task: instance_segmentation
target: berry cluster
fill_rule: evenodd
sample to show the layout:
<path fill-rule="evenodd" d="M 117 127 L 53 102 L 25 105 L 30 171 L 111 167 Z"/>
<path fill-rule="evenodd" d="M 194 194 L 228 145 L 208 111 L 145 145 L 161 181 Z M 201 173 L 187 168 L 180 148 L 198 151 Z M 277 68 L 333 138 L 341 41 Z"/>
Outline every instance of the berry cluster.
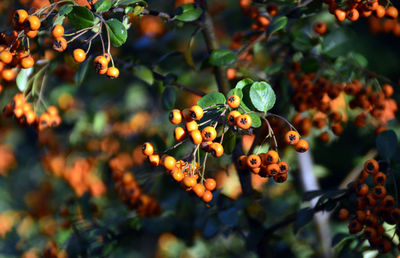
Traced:
<path fill-rule="evenodd" d="M 397 37 L 400 37 L 400 22 L 396 19 L 378 19 L 374 17 L 370 17 L 368 21 L 370 30 L 374 34 L 382 33 L 387 34 L 392 34 Z"/>
<path fill-rule="evenodd" d="M 351 109 L 359 108 L 362 110 L 355 119 L 355 125 L 359 128 L 366 126 L 368 122 L 376 128 L 376 133 L 380 133 L 386 129 L 386 123 L 395 117 L 395 113 L 398 109 L 396 101 L 390 98 L 393 94 L 393 87 L 388 84 L 383 85 L 380 89 L 373 90 L 371 86 L 362 84 L 359 80 L 354 80 L 349 83 L 333 83 L 328 79 L 324 77 L 318 77 L 313 73 L 297 76 L 291 72 L 288 75 L 289 80 L 293 86 L 295 91 L 292 101 L 295 108 L 299 113 L 294 116 L 293 121 L 294 125 L 299 128 L 301 134 L 307 136 L 313 126 L 324 131 L 320 135 L 321 141 L 328 142 L 330 138 L 326 125 L 328 124 L 334 135 L 340 136 L 343 132 L 343 126 L 344 118 L 342 113 L 334 109 L 333 100 L 337 99 L 340 95 L 345 94 L 352 97 L 348 104 Z M 312 119 L 300 113 L 307 112 L 312 116 Z M 300 71 L 299 67 L 294 70 Z"/>
<path fill-rule="evenodd" d="M 350 234 L 356 234 L 362 231 L 362 238 L 367 239 L 372 247 L 377 249 L 382 253 L 388 253 L 392 248 L 392 243 L 391 239 L 394 232 L 398 235 L 398 231 L 392 232 L 386 232 L 383 226 L 383 222 L 392 225 L 397 225 L 400 221 L 400 209 L 396 206 L 396 202 L 393 196 L 388 194 L 385 187 L 386 179 L 390 169 L 384 162 L 380 163 L 372 158 L 364 163 L 364 168 L 356 182 L 350 187 L 357 197 L 357 205 L 349 204 L 350 207 L 345 207 L 340 209 L 338 215 L 339 220 L 343 220 L 351 219 L 348 226 Z"/>
<path fill-rule="evenodd" d="M 156 200 L 150 196 L 143 193 L 140 187 L 133 174 L 127 171 L 133 167 L 133 162 L 129 154 L 125 153 L 120 153 L 109 161 L 109 166 L 112 171 L 112 178 L 115 182 L 115 188 L 121 201 L 125 203 L 128 207 L 132 209 L 136 209 L 138 214 L 141 216 L 153 216 L 158 215 L 162 212 Z"/>
<path fill-rule="evenodd" d="M 38 130 L 41 131 L 49 127 L 58 127 L 61 122 L 61 118 L 58 113 L 58 109 L 54 106 L 49 106 L 46 111 L 39 115 L 35 112 L 34 108 L 31 103 L 29 103 L 23 93 L 17 93 L 13 98 L 10 103 L 5 106 L 3 110 L 4 116 L 9 117 L 14 116 L 21 125 L 28 125 L 37 127 Z"/>
<path fill-rule="evenodd" d="M 252 0 L 241 0 L 239 1 L 239 5 L 241 8 L 243 13 L 256 21 L 253 23 L 251 28 L 255 31 L 260 30 L 266 30 L 268 26 L 270 23 L 271 17 L 274 17 L 278 12 L 278 6 L 274 3 L 270 3 L 266 6 L 265 10 L 261 10 L 257 7 L 256 6 L 252 6 Z"/>
<path fill-rule="evenodd" d="M 383 1 L 373 0 L 361 1 L 357 0 L 355 1 L 351 0 L 345 1 L 338 5 L 335 0 L 324 0 L 329 6 L 329 12 L 335 15 L 336 19 L 341 22 L 345 20 L 346 18 L 351 21 L 357 21 L 361 17 L 369 17 L 373 15 L 377 18 L 387 17 L 395 20 L 398 16 L 398 10 L 393 5 L 389 5 L 390 1 Z"/>

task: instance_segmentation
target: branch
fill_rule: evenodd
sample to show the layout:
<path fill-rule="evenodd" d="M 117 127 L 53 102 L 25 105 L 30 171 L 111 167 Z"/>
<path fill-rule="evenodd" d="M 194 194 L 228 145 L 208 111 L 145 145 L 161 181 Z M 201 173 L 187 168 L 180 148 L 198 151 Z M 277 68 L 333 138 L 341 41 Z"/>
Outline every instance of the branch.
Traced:
<path fill-rule="evenodd" d="M 216 36 L 214 27 L 212 21 L 211 17 L 207 9 L 207 4 L 206 0 L 198 0 L 196 1 L 203 10 L 202 23 L 203 28 L 202 32 L 206 43 L 209 54 L 210 54 L 215 50 L 219 49 L 219 45 Z M 220 67 L 214 66 L 214 73 L 217 83 L 219 91 L 225 95 L 227 94 L 230 88 L 229 82 L 227 78 L 226 71 L 226 67 Z"/>
<path fill-rule="evenodd" d="M 175 81 L 169 84 L 172 85 L 180 89 L 181 90 L 189 92 L 195 95 L 197 95 L 201 97 L 207 94 L 201 91 L 196 89 L 190 88 L 178 82 Z M 153 72 L 153 73 L 156 79 L 163 80 L 167 79 L 166 78 L 166 77 L 154 71 Z"/>

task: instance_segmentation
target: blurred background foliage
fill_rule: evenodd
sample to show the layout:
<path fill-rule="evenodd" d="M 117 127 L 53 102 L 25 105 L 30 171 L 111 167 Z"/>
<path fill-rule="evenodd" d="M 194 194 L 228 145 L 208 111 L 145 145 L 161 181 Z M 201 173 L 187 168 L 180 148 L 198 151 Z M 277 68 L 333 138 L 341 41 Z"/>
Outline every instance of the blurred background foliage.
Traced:
<path fill-rule="evenodd" d="M 57 56 L 44 94 L 46 102 L 61 109 L 63 123 L 59 128 L 38 134 L 33 129 L 19 127 L 15 121 L 0 116 L 0 253 L 2 257 L 39 257 L 50 240 L 58 245 L 58 256 L 157 257 L 256 257 L 261 254 L 271 257 L 321 257 L 321 251 L 315 225 L 310 223 L 295 234 L 291 225 L 281 227 L 265 236 L 263 231 L 307 205 L 303 200 L 304 193 L 300 183 L 296 153 L 290 150 L 284 151 L 284 157 L 292 168 L 286 184 L 267 183 L 258 176 L 252 175 L 252 186 L 260 192 L 256 200 L 241 196 L 239 179 L 228 155 L 219 160 L 211 160 L 206 172 L 217 178 L 218 190 L 210 206 L 187 194 L 160 170 L 142 163 L 144 159 L 138 147 L 149 138 L 162 150 L 173 144 L 172 126 L 168 124 L 168 111 L 174 108 L 184 108 L 197 102 L 199 97 L 169 85 L 168 81 L 175 81 L 207 93 L 218 89 L 206 56 L 206 47 L 200 33 L 195 33 L 197 24 L 165 23 L 157 17 L 147 16 L 133 21 L 126 45 L 111 50 L 121 71 L 120 79 L 108 80 L 97 76 L 88 60 L 80 66 L 75 65 L 68 54 Z M 264 70 L 277 60 L 277 52 L 270 53 L 280 45 L 295 57 L 302 54 L 311 56 L 308 45 L 316 39 L 311 27 L 317 20 L 326 22 L 334 37 L 337 56 L 357 55 L 358 60 L 367 62 L 366 69 L 391 79 L 395 92 L 394 98 L 399 102 L 400 38 L 393 35 L 372 33 L 367 19 L 341 25 L 316 0 L 305 13 L 293 13 L 289 16 L 290 32 L 275 40 L 259 43 L 255 46 L 254 63 L 240 71 L 244 77 L 252 77 L 251 71 L 265 74 Z M 314 131 L 309 137 L 314 163 L 314 172 L 323 190 L 336 189 L 353 168 L 363 163 L 368 152 L 375 149 L 375 137 L 371 137 L 371 128 L 357 129 L 350 123 L 345 126 L 344 133 L 327 144 L 319 142 Z M 161 216 L 141 217 L 136 210 L 131 210 L 118 199 L 108 164 L 110 158 L 121 152 L 129 153 L 134 165 L 132 171 L 143 192 L 153 197 L 162 209 Z M 208 2 L 221 48 L 229 48 L 234 32 L 250 30 L 251 19 L 243 15 L 236 0 L 217 0 Z M 52 155 L 65 157 L 64 169 L 76 167 L 78 161 L 90 163 L 90 177 L 83 188 L 54 173 Z M 289 104 L 293 93 L 281 72 L 281 76 L 269 77 L 279 97 L 273 112 L 290 117 L 295 113 Z M 45 1 L 14 1 L 4 0 L 0 2 L 1 18 L 1 30 L 7 30 L 11 10 L 41 6 Z M 174 13 L 174 1 L 147 1 L 153 10 Z M 16 87 L 8 87 L 0 94 L 0 105 L 5 106 L 17 91 Z M 332 234 L 347 233 L 347 225 L 331 217 Z M 195 69 L 189 65 L 185 56 L 191 36 L 194 40 L 191 48 Z M 350 243 L 340 257 L 360 257 L 363 252 L 350 253 L 355 243 Z M 397 118 L 387 126 L 400 136 Z M 304 68 L 313 71 L 320 65 L 315 58 Z M 296 5 L 291 1 L 277 1 L 282 9 Z M 341 247 L 337 245 L 334 252 L 339 253 Z M 189 148 L 181 148 L 180 153 L 185 153 Z M 257 227 L 254 221 L 259 223 L 264 227 Z M 346 72 L 356 72 L 350 67 Z M 157 74 L 167 77 L 161 80 Z"/>

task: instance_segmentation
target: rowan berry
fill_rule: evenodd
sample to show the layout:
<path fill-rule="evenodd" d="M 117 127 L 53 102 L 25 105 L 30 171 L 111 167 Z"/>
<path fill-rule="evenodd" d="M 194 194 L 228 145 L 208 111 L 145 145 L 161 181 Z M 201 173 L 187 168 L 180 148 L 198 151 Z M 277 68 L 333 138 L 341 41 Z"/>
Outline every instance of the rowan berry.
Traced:
<path fill-rule="evenodd" d="M 145 143 L 144 143 L 142 147 L 142 151 L 144 155 L 149 156 L 153 154 L 154 152 L 154 147 L 151 143 L 147 142 Z"/>
<path fill-rule="evenodd" d="M 261 166 L 261 159 L 258 155 L 254 154 L 250 154 L 252 155 L 248 156 L 247 161 L 247 166 L 250 168 L 257 168 Z"/>
<path fill-rule="evenodd" d="M 363 226 L 360 222 L 356 220 L 352 220 L 349 224 L 349 233 L 351 234 L 355 234 L 361 231 L 363 227 Z"/>
<path fill-rule="evenodd" d="M 343 127 L 340 123 L 336 123 L 331 126 L 332 131 L 336 136 L 340 136 L 343 132 Z"/>
<path fill-rule="evenodd" d="M 249 115 L 245 114 L 238 116 L 235 121 L 237 126 L 242 129 L 249 129 L 251 127 L 252 123 L 252 119 Z"/>
<path fill-rule="evenodd" d="M 191 119 L 195 120 L 199 120 L 203 117 L 204 113 L 203 109 L 199 106 L 195 105 L 197 106 L 192 106 L 190 109 L 190 115 Z"/>
<path fill-rule="evenodd" d="M 197 197 L 201 198 L 205 192 L 206 190 L 204 186 L 202 184 L 198 183 L 197 184 L 193 186 L 192 190 L 196 195 Z"/>
<path fill-rule="evenodd" d="M 32 39 L 36 37 L 38 33 L 38 31 L 36 30 L 31 30 L 26 32 L 25 31 L 25 35 L 29 38 Z"/>
<path fill-rule="evenodd" d="M 280 169 L 280 173 L 287 173 L 289 170 L 289 164 L 286 162 L 282 161 L 278 163 L 278 165 Z"/>
<path fill-rule="evenodd" d="M 120 73 L 118 68 L 114 67 L 109 67 L 107 71 L 107 74 L 108 78 L 113 79 L 117 78 L 118 76 L 119 78 L 119 73 Z"/>
<path fill-rule="evenodd" d="M 227 118 L 229 125 L 233 126 L 236 125 L 236 117 L 237 119 L 240 115 L 241 116 L 240 112 L 236 110 L 231 111 L 228 115 Z"/>
<path fill-rule="evenodd" d="M 385 15 L 386 11 L 384 6 L 380 5 L 378 5 L 375 11 L 375 13 L 374 13 L 377 18 L 383 18 Z"/>
<path fill-rule="evenodd" d="M 227 102 L 230 108 L 236 108 L 240 106 L 241 100 L 240 102 L 240 97 L 236 95 L 232 95 L 227 98 Z"/>
<path fill-rule="evenodd" d="M 398 16 L 398 12 L 397 8 L 396 8 L 393 6 L 389 6 L 386 10 L 386 14 L 385 12 L 386 16 L 388 16 L 389 18 L 396 19 Z"/>
<path fill-rule="evenodd" d="M 379 185 L 375 186 L 372 190 L 372 194 L 375 199 L 383 199 L 386 195 L 386 189 L 385 187 L 381 185 Z"/>
<path fill-rule="evenodd" d="M 386 181 L 386 176 L 385 174 L 381 172 L 378 172 L 374 175 L 373 180 L 376 185 L 380 184 L 381 185 L 383 185 Z"/>
<path fill-rule="evenodd" d="M 190 188 L 196 185 L 197 183 L 197 179 L 196 181 L 195 177 L 191 176 L 185 176 L 183 180 L 183 184 L 188 188 Z"/>
<path fill-rule="evenodd" d="M 181 111 L 177 109 L 173 109 L 169 114 L 169 120 L 171 123 L 176 125 L 182 122 L 182 115 Z"/>
<path fill-rule="evenodd" d="M 388 98 L 392 96 L 394 92 L 394 91 L 392 86 L 388 84 L 384 84 L 386 85 L 383 85 L 382 90 L 386 98 Z"/>
<path fill-rule="evenodd" d="M 214 127 L 210 126 L 205 127 L 202 131 L 202 135 L 203 141 L 212 141 L 217 137 L 217 133 Z"/>
<path fill-rule="evenodd" d="M 189 122 L 186 122 L 185 126 L 187 131 L 189 132 L 189 133 L 193 131 L 198 130 L 198 125 L 196 121 L 193 120 Z"/>
<path fill-rule="evenodd" d="M 20 63 L 22 68 L 26 69 L 29 68 L 33 67 L 35 62 L 33 58 L 30 56 L 23 58 Z"/>
<path fill-rule="evenodd" d="M 382 202 L 384 207 L 387 208 L 393 208 L 395 204 L 395 200 L 393 196 L 389 195 L 385 196 Z"/>
<path fill-rule="evenodd" d="M 6 64 L 10 64 L 11 63 L 13 59 L 13 55 L 7 50 L 3 50 L 0 54 L 0 61 Z"/>
<path fill-rule="evenodd" d="M 287 132 L 285 136 L 285 142 L 290 145 L 295 145 L 299 142 L 300 138 L 300 136 L 298 132 L 293 130 L 292 130 L 288 132 Z"/>
<path fill-rule="evenodd" d="M 268 165 L 267 166 L 267 175 L 270 176 L 274 176 L 280 173 L 280 166 L 279 168 L 278 164 L 270 164 Z"/>
<path fill-rule="evenodd" d="M 211 144 L 210 149 L 211 154 L 215 157 L 219 157 L 223 155 L 224 151 L 224 150 L 223 146 L 219 143 L 215 143 L 217 142 Z"/>
<path fill-rule="evenodd" d="M 265 158 L 266 164 L 273 164 L 278 163 L 279 159 L 279 154 L 275 150 L 271 150 L 266 153 Z"/>
<path fill-rule="evenodd" d="M 184 175 L 182 171 L 178 170 L 175 170 L 172 175 L 173 179 L 178 182 L 182 181 L 184 179 Z"/>
<path fill-rule="evenodd" d="M 23 10 L 24 9 L 20 9 L 18 10 L 14 13 L 14 17 L 13 18 L 14 24 L 22 24 L 27 20 L 29 15 L 28 15 L 27 11 Z"/>
<path fill-rule="evenodd" d="M 160 163 L 160 156 L 157 154 L 152 154 L 148 156 L 148 159 L 151 165 L 154 166 L 158 166 Z"/>
<path fill-rule="evenodd" d="M 270 23 L 270 19 L 268 17 L 262 16 L 258 16 L 257 18 L 257 22 L 261 27 L 266 28 Z"/>
<path fill-rule="evenodd" d="M 35 31 L 39 30 L 40 26 L 41 28 L 41 23 L 40 19 L 36 16 L 30 16 L 27 18 L 28 26 L 29 24 L 29 29 Z"/>
<path fill-rule="evenodd" d="M 350 9 L 352 10 L 348 10 L 346 16 L 348 20 L 349 18 L 349 20 L 354 22 L 354 21 L 358 20 L 359 16 L 359 13 L 357 9 Z"/>
<path fill-rule="evenodd" d="M 184 140 L 185 139 L 187 135 L 185 130 L 181 127 L 176 127 L 174 130 L 174 136 L 175 140 L 179 142 Z"/>
<path fill-rule="evenodd" d="M 277 15 L 278 11 L 278 7 L 276 3 L 268 3 L 266 7 L 266 11 L 270 14 L 269 15 L 273 17 L 273 16 Z"/>
<path fill-rule="evenodd" d="M 205 185 L 204 183 L 205 188 L 209 191 L 213 191 L 216 187 L 216 181 L 212 178 L 207 178 L 205 181 Z"/>
<path fill-rule="evenodd" d="M 347 220 L 349 217 L 349 211 L 347 209 L 343 208 L 341 210 L 340 208 L 338 215 L 338 219 L 342 221 Z"/>
<path fill-rule="evenodd" d="M 313 27 L 314 31 L 318 34 L 320 35 L 324 35 L 327 31 L 327 27 L 325 23 L 320 21 L 316 23 L 315 23 Z"/>
<path fill-rule="evenodd" d="M 168 156 L 163 159 L 163 165 L 167 170 L 171 170 L 175 168 L 176 162 L 175 158 L 171 156 Z"/>
<path fill-rule="evenodd" d="M 75 49 L 73 52 L 73 56 L 75 61 L 79 63 L 81 63 L 85 61 L 86 59 L 86 54 L 84 50 L 80 49 Z"/>
<path fill-rule="evenodd" d="M 375 229 L 376 228 L 370 227 L 366 227 L 363 232 L 364 236 L 368 239 L 372 239 L 377 237 L 377 233 Z"/>
<path fill-rule="evenodd" d="M 16 72 L 14 70 L 10 69 L 4 69 L 1 74 L 1 76 L 5 81 L 9 82 L 13 81 L 16 77 Z"/>
<path fill-rule="evenodd" d="M 100 74 L 104 74 L 107 73 L 109 61 L 103 56 L 97 56 L 94 60 L 94 66 L 96 73 Z"/>
<path fill-rule="evenodd" d="M 239 157 L 237 161 L 238 168 L 244 170 L 242 169 L 247 169 L 247 156 L 245 155 L 243 155 Z"/>
<path fill-rule="evenodd" d="M 306 152 L 309 148 L 309 144 L 306 140 L 302 139 L 301 138 L 297 144 L 296 143 L 295 150 L 298 152 L 302 153 Z"/>
<path fill-rule="evenodd" d="M 345 20 L 346 16 L 346 12 L 340 9 L 336 9 L 334 12 L 335 15 L 338 21 L 341 22 Z"/>
<path fill-rule="evenodd" d="M 58 52 L 62 52 L 66 50 L 67 46 L 67 42 L 65 38 L 61 37 L 58 38 L 57 37 L 53 43 L 53 49 Z"/>
<path fill-rule="evenodd" d="M 64 27 L 62 25 L 58 24 L 56 24 L 53 28 L 51 33 L 54 38 L 56 38 L 63 37 L 64 35 Z"/>
<path fill-rule="evenodd" d="M 198 130 L 194 130 L 190 132 L 190 138 L 193 144 L 197 145 L 202 143 L 202 136 L 200 131 Z"/>
<path fill-rule="evenodd" d="M 379 164 L 376 160 L 372 159 L 371 160 L 367 160 L 364 164 L 364 169 L 367 173 L 372 174 L 376 174 L 378 172 L 379 168 Z"/>
<path fill-rule="evenodd" d="M 209 191 L 205 191 L 202 197 L 202 200 L 206 203 L 210 202 L 212 200 L 213 196 L 211 192 Z"/>

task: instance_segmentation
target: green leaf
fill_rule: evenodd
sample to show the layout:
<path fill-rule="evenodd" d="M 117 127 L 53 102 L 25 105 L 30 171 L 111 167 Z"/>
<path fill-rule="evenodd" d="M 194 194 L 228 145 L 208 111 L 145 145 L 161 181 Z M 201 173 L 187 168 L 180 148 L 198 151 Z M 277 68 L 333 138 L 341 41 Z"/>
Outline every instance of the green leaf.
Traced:
<path fill-rule="evenodd" d="M 262 124 L 260 117 L 256 114 L 254 113 L 250 113 L 248 114 L 252 119 L 252 126 L 250 127 L 256 128 L 260 127 Z"/>
<path fill-rule="evenodd" d="M 16 83 L 18 88 L 21 92 L 25 90 L 28 85 L 28 79 L 31 74 L 32 74 L 33 68 L 30 68 L 26 69 L 21 69 L 16 79 Z"/>
<path fill-rule="evenodd" d="M 268 83 L 264 82 L 256 82 L 251 86 L 250 91 L 250 95 L 251 101 L 255 108 L 260 111 L 265 112 L 266 112 L 271 109 L 274 105 L 276 100 L 276 96 L 275 93 L 272 88 Z"/>
<path fill-rule="evenodd" d="M 285 16 L 281 16 L 273 20 L 268 27 L 267 31 L 267 35 L 269 36 L 276 32 L 281 30 L 285 28 L 287 24 L 288 20 L 289 19 Z"/>
<path fill-rule="evenodd" d="M 68 15 L 69 20 L 74 28 L 78 30 L 90 27 L 94 25 L 94 21 L 95 19 L 93 14 L 88 8 L 81 6 L 74 6 L 72 10 Z"/>
<path fill-rule="evenodd" d="M 122 0 L 118 2 L 118 6 L 132 5 L 135 4 L 141 4 L 146 6 L 147 4 L 147 2 L 143 0 Z"/>
<path fill-rule="evenodd" d="M 108 29 L 109 29 L 111 43 L 113 46 L 118 47 L 125 43 L 128 35 L 125 27 L 119 20 L 112 18 L 106 21 Z"/>
<path fill-rule="evenodd" d="M 141 80 L 145 82 L 150 85 L 153 85 L 154 81 L 154 78 L 153 73 L 150 69 L 145 66 L 141 65 L 138 65 L 134 67 L 133 74 Z"/>
<path fill-rule="evenodd" d="M 203 11 L 202 10 L 201 8 L 197 8 L 192 4 L 184 4 L 177 8 L 176 14 L 176 18 L 178 21 L 187 22 L 191 22 L 196 20 L 201 16 Z"/>
<path fill-rule="evenodd" d="M 299 229 L 306 225 L 307 224 L 313 219 L 314 211 L 313 209 L 309 208 L 304 208 L 300 210 L 299 210 L 296 215 L 296 219 L 294 223 L 294 233 L 297 233 Z"/>
<path fill-rule="evenodd" d="M 352 52 L 350 53 L 349 54 L 349 58 L 353 59 L 356 63 L 362 67 L 366 67 L 368 64 L 368 60 L 362 55 L 358 53 Z"/>
<path fill-rule="evenodd" d="M 253 80 L 249 78 L 244 78 L 246 79 L 243 79 L 238 82 L 237 83 L 235 87 L 235 88 L 239 89 L 243 89 L 245 86 L 252 85 L 254 81 Z"/>
<path fill-rule="evenodd" d="M 239 96 L 240 100 L 241 99 L 243 98 L 243 94 L 242 90 L 238 88 L 233 88 L 235 89 L 231 89 L 228 93 L 227 96 L 235 95 Z"/>
<path fill-rule="evenodd" d="M 73 10 L 73 6 L 68 4 L 64 4 L 66 5 L 61 6 L 58 12 L 59 17 L 60 16 L 64 16 L 67 15 Z"/>
<path fill-rule="evenodd" d="M 175 88 L 171 87 L 166 87 L 162 94 L 162 104 L 164 108 L 164 109 L 169 110 L 173 109 L 175 107 L 176 97 L 176 93 Z"/>
<path fill-rule="evenodd" d="M 94 117 L 93 124 L 93 132 L 96 134 L 100 134 L 103 130 L 107 123 L 107 115 L 102 111 L 99 112 L 98 111 Z"/>
<path fill-rule="evenodd" d="M 292 32 L 291 38 L 292 36 L 292 45 L 296 50 L 303 51 L 303 52 L 306 51 L 311 48 L 311 39 L 306 35 L 303 32 L 297 31 L 293 33 Z"/>
<path fill-rule="evenodd" d="M 388 159 L 392 158 L 395 153 L 398 144 L 398 140 L 396 135 L 394 131 L 392 130 L 388 130 L 383 132 L 382 132 L 377 136 L 376 141 L 376 145 L 378 152 L 384 159 Z"/>
<path fill-rule="evenodd" d="M 58 24 L 61 25 L 63 24 L 65 17 L 66 16 L 57 15 L 56 18 L 53 23 L 53 26 Z"/>
<path fill-rule="evenodd" d="M 233 52 L 230 50 L 215 50 L 211 53 L 209 61 L 210 63 L 211 64 L 215 66 L 227 66 L 233 63 L 234 63 L 237 58 L 237 54 Z"/>
<path fill-rule="evenodd" d="M 228 130 L 225 134 L 223 143 L 222 144 L 224 149 L 224 153 L 229 154 L 231 154 L 235 147 L 236 143 L 236 135 L 232 130 Z"/>
<path fill-rule="evenodd" d="M 217 104 L 225 104 L 226 100 L 224 95 L 222 93 L 216 92 L 211 92 L 202 97 L 197 103 L 200 107 L 205 108 L 212 105 Z"/>
<path fill-rule="evenodd" d="M 112 5 L 112 1 L 110 0 L 98 0 L 95 4 L 94 6 L 97 12 L 104 12 L 108 11 L 111 7 Z"/>
<path fill-rule="evenodd" d="M 274 74 L 278 72 L 282 69 L 283 65 L 283 63 L 277 63 L 273 64 L 265 68 L 265 73 L 269 76 Z"/>
<path fill-rule="evenodd" d="M 326 55 L 332 58 L 334 58 L 338 57 L 347 53 L 353 48 L 351 40 L 353 36 L 352 32 L 348 29 L 341 27 L 340 28 L 333 31 L 328 34 L 324 39 L 322 43 L 322 52 Z"/>

